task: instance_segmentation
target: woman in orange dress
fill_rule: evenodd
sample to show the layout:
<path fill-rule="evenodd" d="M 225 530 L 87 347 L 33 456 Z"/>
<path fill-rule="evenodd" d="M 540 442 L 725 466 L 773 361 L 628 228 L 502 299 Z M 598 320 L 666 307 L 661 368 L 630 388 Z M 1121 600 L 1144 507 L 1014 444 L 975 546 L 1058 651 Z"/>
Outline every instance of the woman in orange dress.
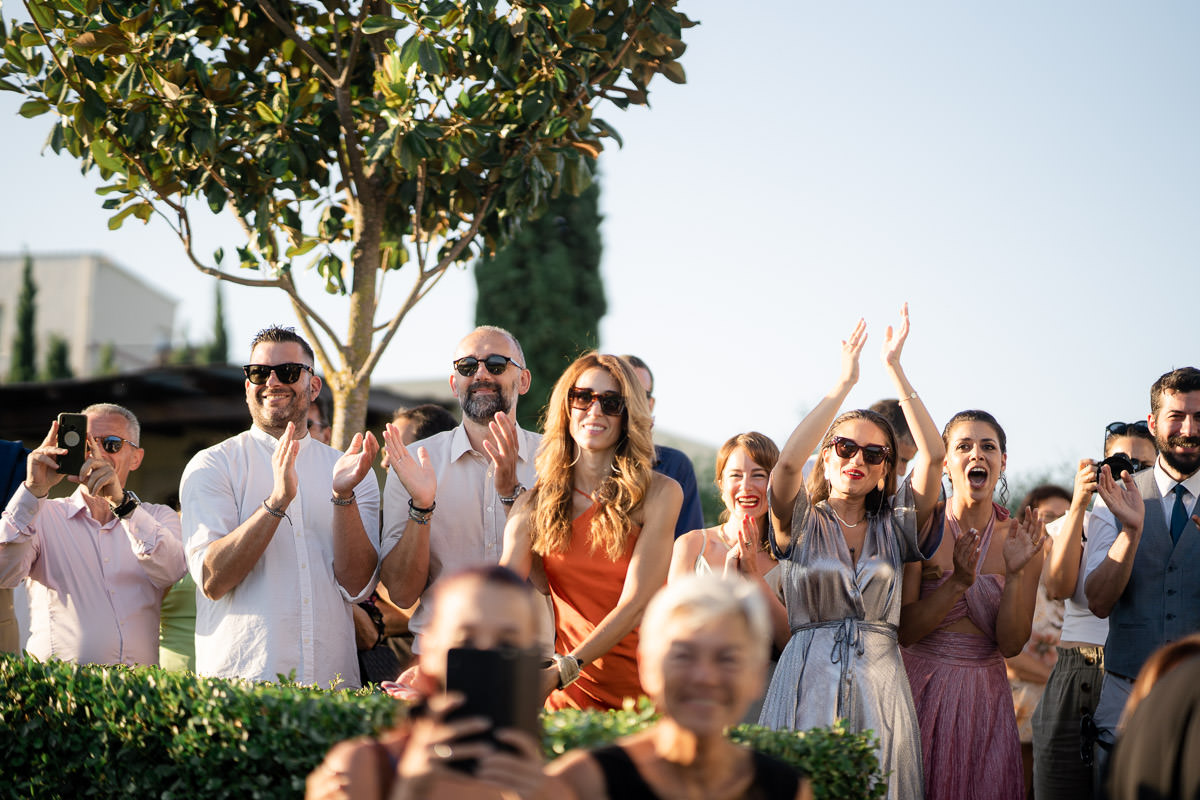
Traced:
<path fill-rule="evenodd" d="M 637 627 L 647 602 L 666 581 L 682 493 L 676 482 L 653 471 L 654 458 L 648 397 L 628 364 L 616 356 L 591 352 L 577 359 L 557 381 L 547 407 L 545 433 L 536 458 L 537 484 L 517 500 L 507 522 L 502 565 L 530 578 L 536 588 L 551 597 L 555 615 L 555 661 L 545 672 L 547 708 L 621 708 L 625 699 L 644 694 L 637 672 Z"/>

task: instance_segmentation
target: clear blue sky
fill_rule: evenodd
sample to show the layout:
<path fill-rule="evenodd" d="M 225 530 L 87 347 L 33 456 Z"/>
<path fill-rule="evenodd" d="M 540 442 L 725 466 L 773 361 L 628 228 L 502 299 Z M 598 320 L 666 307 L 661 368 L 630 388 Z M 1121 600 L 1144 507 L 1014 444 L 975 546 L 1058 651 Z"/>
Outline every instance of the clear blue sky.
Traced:
<path fill-rule="evenodd" d="M 604 269 L 610 312 L 602 327 L 603 348 L 642 355 L 657 372 L 658 427 L 715 444 L 741 430 L 760 429 L 782 442 L 803 412 L 817 402 L 836 377 L 839 341 L 862 314 L 871 326 L 863 379 L 847 402 L 854 407 L 893 393 L 877 361 L 883 330 L 909 300 L 914 325 L 904 363 L 938 422 L 967 406 L 992 410 L 1009 431 L 1010 471 L 1031 473 L 1099 452 L 1105 423 L 1145 416 L 1150 382 L 1171 367 L 1200 363 L 1196 305 L 1200 225 L 1200 3 L 1016 2 L 997 5 L 918 1 L 893 4 L 697 0 L 681 6 L 702 25 L 686 32 L 688 85 L 652 84 L 652 110 L 603 111 L 627 144 L 603 155 Z M 111 234 L 92 180 L 63 158 L 38 156 L 50 122 L 16 118 L 17 96 L 0 92 L 0 124 L 6 163 L 0 210 L 0 250 L 100 250 L 181 299 L 179 319 L 194 342 L 208 337 L 213 285 L 188 266 L 164 225 L 131 223 Z M 448 277 L 402 327 L 375 375 L 382 380 L 445 376 L 455 341 L 473 322 L 474 284 L 468 271 Z M 258 291 L 226 286 L 235 361 L 252 332 L 266 323 L 294 321 L 287 303 Z M 239 243 L 234 228 L 214 224 L 205 231 L 212 247 Z M 321 304 L 344 329 L 344 308 L 335 301 Z"/>

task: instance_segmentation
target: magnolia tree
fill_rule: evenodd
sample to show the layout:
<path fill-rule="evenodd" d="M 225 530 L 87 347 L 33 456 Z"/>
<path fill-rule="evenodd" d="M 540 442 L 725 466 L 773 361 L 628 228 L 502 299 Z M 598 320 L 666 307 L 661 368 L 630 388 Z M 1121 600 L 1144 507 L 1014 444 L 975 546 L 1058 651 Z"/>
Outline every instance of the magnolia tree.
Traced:
<path fill-rule="evenodd" d="M 48 146 L 80 159 L 83 171 L 98 170 L 111 227 L 159 215 L 176 231 L 188 260 L 199 270 L 221 280 L 286 292 L 335 397 L 335 442 L 345 445 L 351 431 L 364 427 L 371 372 L 404 318 L 450 267 L 490 251 L 561 191 L 577 194 L 589 185 L 594 160 L 616 131 L 594 114 L 606 101 L 620 108 L 647 102 L 647 86 L 656 74 L 683 83 L 681 30 L 694 24 L 668 0 L 582 0 L 419 2 L 396 0 L 231 3 L 217 0 L 26 0 L 29 22 L 1 24 L 0 88 L 23 94 L 22 116 L 55 115 Z M 246 237 L 231 251 L 203 252 L 195 237 L 194 213 L 232 214 Z M 343 334 L 305 299 L 298 276 L 309 269 L 320 277 L 303 285 L 347 297 Z M 379 307 L 382 281 L 394 272 L 408 290 L 398 307 Z"/>

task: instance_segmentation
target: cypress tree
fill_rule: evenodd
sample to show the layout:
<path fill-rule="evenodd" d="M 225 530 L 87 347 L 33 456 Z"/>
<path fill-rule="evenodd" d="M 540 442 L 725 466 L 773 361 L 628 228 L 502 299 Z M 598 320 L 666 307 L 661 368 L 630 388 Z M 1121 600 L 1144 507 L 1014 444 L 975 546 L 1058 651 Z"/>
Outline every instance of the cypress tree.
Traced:
<path fill-rule="evenodd" d="M 532 377 L 530 390 L 518 403 L 518 419 L 523 428 L 539 430 L 542 412 L 555 381 L 566 367 L 580 353 L 597 346 L 600 321 L 607 309 L 600 270 L 602 242 L 599 226 L 602 219 L 598 209 L 599 185 L 594 183 L 576 198 L 563 194 L 550 202 L 548 211 L 536 220 L 526 222 L 518 234 L 493 256 L 478 260 L 475 269 L 477 290 L 476 325 L 497 325 L 509 330 L 520 340 Z"/>
<path fill-rule="evenodd" d="M 16 329 L 8 379 L 13 382 L 24 382 L 36 380 L 36 334 L 35 329 L 37 288 L 33 279 L 33 261 L 31 255 L 25 254 L 21 285 L 16 312 Z"/>
<path fill-rule="evenodd" d="M 74 377 L 69 361 L 69 344 L 65 338 L 57 334 L 50 334 L 49 339 L 46 360 L 42 374 L 42 379 L 47 381 L 54 380 L 69 379 Z"/>

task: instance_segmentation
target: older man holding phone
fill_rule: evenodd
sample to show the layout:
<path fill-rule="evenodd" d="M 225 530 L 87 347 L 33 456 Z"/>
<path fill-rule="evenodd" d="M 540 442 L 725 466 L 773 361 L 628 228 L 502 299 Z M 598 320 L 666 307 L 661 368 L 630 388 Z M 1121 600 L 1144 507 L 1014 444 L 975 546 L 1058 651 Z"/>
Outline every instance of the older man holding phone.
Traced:
<path fill-rule="evenodd" d="M 167 506 L 145 503 L 125 488 L 130 473 L 141 465 L 140 426 L 132 412 L 118 405 L 105 403 L 88 406 L 71 424 L 85 435 L 60 443 L 59 422 L 53 422 L 46 438 L 27 458 L 27 476 L 8 503 L 0 519 L 0 588 L 12 588 L 29 577 L 31 621 L 27 652 L 42 660 L 53 658 L 80 663 L 157 665 L 161 600 L 166 590 L 181 578 L 186 570 L 178 514 Z M 65 478 L 80 485 L 70 497 L 49 500 L 48 493 Z M 84 454 L 77 473 L 65 474 L 59 468 L 73 450 Z"/>

